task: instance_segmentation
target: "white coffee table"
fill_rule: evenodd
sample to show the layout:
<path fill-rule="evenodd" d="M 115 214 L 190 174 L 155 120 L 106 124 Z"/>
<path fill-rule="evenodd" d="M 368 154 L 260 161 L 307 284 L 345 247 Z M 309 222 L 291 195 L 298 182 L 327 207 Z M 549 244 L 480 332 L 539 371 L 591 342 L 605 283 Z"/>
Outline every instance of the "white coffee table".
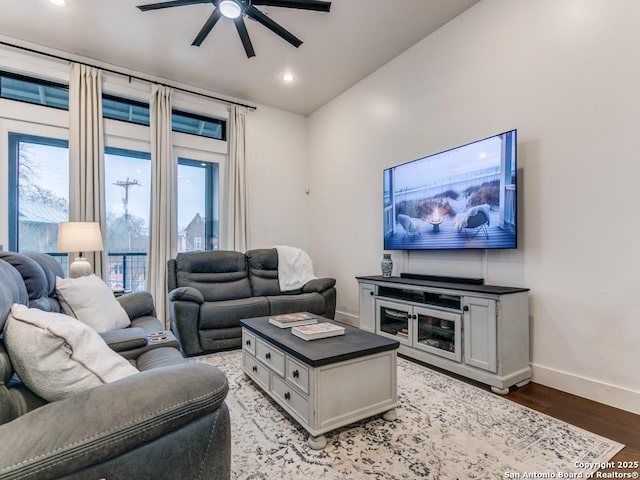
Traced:
<path fill-rule="evenodd" d="M 385 420 L 396 420 L 397 386 L 396 372 L 398 341 L 380 336 L 343 324 L 325 319 L 318 319 L 345 326 L 345 335 L 317 340 L 307 341 L 292 335 L 289 328 L 281 329 L 268 323 L 268 317 L 241 320 L 243 328 L 243 371 L 310 433 L 308 444 L 315 449 L 325 448 L 327 441 L 324 433 L 374 415 L 382 413 Z"/>

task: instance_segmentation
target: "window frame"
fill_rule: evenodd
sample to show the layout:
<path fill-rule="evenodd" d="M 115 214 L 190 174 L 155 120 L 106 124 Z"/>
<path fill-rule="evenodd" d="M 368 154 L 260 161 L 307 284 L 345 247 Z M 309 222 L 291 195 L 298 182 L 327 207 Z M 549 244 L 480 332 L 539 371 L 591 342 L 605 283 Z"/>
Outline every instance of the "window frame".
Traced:
<path fill-rule="evenodd" d="M 227 140 L 227 121 L 223 119 L 196 113 L 189 112 L 174 105 L 172 108 L 172 132 L 223 141 Z M 150 104 L 142 101 L 128 98 L 121 96 L 103 92 L 102 96 L 103 102 L 103 118 L 128 123 L 150 127 Z M 108 110 L 104 108 L 104 100 L 116 102 L 121 104 L 144 109 L 148 112 L 148 116 L 145 121 L 130 119 L 126 119 L 106 114 Z M 176 117 L 181 117 L 220 126 L 220 137 L 200 134 L 188 131 L 175 129 Z"/>
<path fill-rule="evenodd" d="M 198 167 L 205 169 L 205 210 L 204 214 L 205 222 L 205 238 L 208 239 L 212 238 L 214 234 L 214 212 L 217 207 L 218 211 L 218 245 L 220 245 L 220 229 L 221 223 L 220 198 L 220 185 L 219 176 L 221 165 L 217 162 L 190 159 L 178 156 L 177 161 L 178 165 Z M 211 246 L 209 242 L 204 242 L 204 250 L 211 250 Z M 215 187 L 217 182 L 218 190 L 218 198 L 216 203 Z M 217 173 L 214 165 L 217 165 Z"/>
<path fill-rule="evenodd" d="M 7 211 L 7 220 L 0 223 L 0 247 L 9 244 L 10 232 L 9 214 L 13 210 L 12 223 L 18 220 L 19 205 L 10 200 L 9 151 L 9 133 L 57 140 L 68 146 L 68 110 L 55 106 L 9 98 L 0 98 L 0 154 L 5 160 L 0 161 L 0 178 L 8 178 L 0 187 L 0 211 Z M 173 132 L 174 156 L 195 159 L 200 162 L 218 163 L 218 198 L 219 248 L 225 248 L 228 225 L 228 183 L 227 167 L 229 155 L 227 137 L 229 121 L 229 110 L 226 104 L 190 93 L 176 90 L 173 97 L 173 110 L 200 118 L 224 122 L 223 139 L 217 139 L 184 132 Z M 17 54 L 10 53 L 8 58 L 12 58 L 11 67 L 0 60 L 0 75 L 68 90 L 68 64 L 21 53 Z M 136 151 L 150 151 L 149 143 L 150 133 L 149 126 L 105 118 L 104 146 Z M 134 98 L 148 98 L 150 89 L 148 82 L 129 79 L 103 70 L 103 95 L 125 99 Z M 11 226 L 11 230 L 16 230 L 14 246 L 18 241 L 18 229 Z M 17 67 L 21 73 L 12 73 Z M 13 151 L 13 159 L 17 152 Z"/>
<path fill-rule="evenodd" d="M 37 105 L 42 107 L 53 108 L 58 110 L 67 111 L 69 103 L 68 92 L 69 89 L 68 84 L 34 77 L 32 76 L 9 72 L 4 70 L 0 70 L 0 98 L 8 100 L 33 105 Z M 43 87 L 51 87 L 67 91 L 66 107 L 45 104 L 38 102 L 32 102 L 27 100 L 4 96 L 2 89 L 2 85 L 1 78 L 8 78 L 21 81 Z"/>
<path fill-rule="evenodd" d="M 19 181 L 18 166 L 20 160 L 17 147 L 20 141 L 36 144 L 64 148 L 68 149 L 68 140 L 64 140 L 39 136 L 28 134 L 8 132 L 8 178 L 14 181 L 9 181 L 8 190 L 8 198 L 10 207 L 8 214 L 8 222 L 9 232 L 13 230 L 14 234 L 9 236 L 9 250 L 18 252 L 19 226 L 19 213 L 20 209 L 19 198 Z"/>
<path fill-rule="evenodd" d="M 68 84 L 10 72 L 0 69 L 0 98 L 13 101 L 68 111 L 69 105 L 69 88 Z M 172 132 L 225 141 L 227 137 L 228 121 L 224 119 L 206 115 L 202 113 L 195 113 L 173 105 L 172 110 Z M 150 127 L 150 104 L 144 101 L 108 92 L 103 87 L 102 96 L 103 120 L 114 120 Z M 3 95 L 2 81 L 3 77 L 20 81 L 39 87 L 45 88 L 50 87 L 66 92 L 66 99 L 62 102 L 65 106 L 54 105 Z M 173 130 L 173 125 L 176 117 L 181 117 L 220 126 L 220 137 L 212 136 L 184 130 Z M 108 113 L 111 109 L 105 108 L 105 100 L 119 103 L 131 107 L 137 107 L 146 110 L 146 118 L 142 120 L 136 120 L 132 118 L 125 119 Z"/>

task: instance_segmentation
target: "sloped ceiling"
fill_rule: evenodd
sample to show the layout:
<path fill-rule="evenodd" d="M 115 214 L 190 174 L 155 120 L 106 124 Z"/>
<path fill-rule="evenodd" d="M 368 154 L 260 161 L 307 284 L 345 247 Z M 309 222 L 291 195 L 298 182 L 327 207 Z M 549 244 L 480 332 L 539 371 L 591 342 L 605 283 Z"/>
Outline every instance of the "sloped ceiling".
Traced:
<path fill-rule="evenodd" d="M 229 19 L 221 19 L 201 47 L 192 47 L 191 43 L 213 10 L 213 5 L 201 4 L 147 12 L 140 12 L 135 5 L 157 2 L 153 0 L 69 0 L 66 8 L 55 7 L 47 0 L 13 0 L 5 2 L 0 17 L 0 32 L 6 36 L 104 62 L 191 86 L 304 115 L 308 115 L 473 5 L 479 0 L 334 0 L 330 14 L 277 7 L 258 8 L 304 41 L 298 50 L 253 20 L 247 19 L 246 24 L 257 55 L 248 60 L 233 24 Z M 284 72 L 291 72 L 296 79 L 287 85 L 281 78 Z"/>

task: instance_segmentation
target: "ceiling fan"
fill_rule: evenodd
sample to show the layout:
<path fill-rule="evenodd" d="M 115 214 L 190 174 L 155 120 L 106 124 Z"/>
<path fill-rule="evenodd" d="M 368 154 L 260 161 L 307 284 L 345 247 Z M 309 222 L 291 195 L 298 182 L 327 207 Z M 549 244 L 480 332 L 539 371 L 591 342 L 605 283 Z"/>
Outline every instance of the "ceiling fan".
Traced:
<path fill-rule="evenodd" d="M 200 46 L 222 16 L 233 20 L 248 58 L 256 56 L 243 17 L 246 15 L 264 26 L 297 48 L 303 43 L 301 40 L 256 8 L 256 6 L 268 6 L 292 8 L 324 12 L 330 12 L 331 1 L 309 0 L 174 0 L 157 3 L 141 5 L 137 7 L 144 12 L 148 11 L 197 4 L 213 4 L 215 9 L 193 41 L 192 46 Z"/>

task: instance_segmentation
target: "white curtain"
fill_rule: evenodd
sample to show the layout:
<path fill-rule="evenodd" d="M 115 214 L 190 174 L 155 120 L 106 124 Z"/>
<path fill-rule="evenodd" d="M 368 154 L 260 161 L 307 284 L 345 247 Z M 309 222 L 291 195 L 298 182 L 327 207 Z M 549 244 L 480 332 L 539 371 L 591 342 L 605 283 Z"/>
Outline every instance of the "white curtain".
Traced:
<path fill-rule="evenodd" d="M 150 217 L 147 280 L 147 290 L 153 295 L 158 318 L 164 322 L 166 329 L 170 328 L 168 316 L 167 261 L 176 254 L 177 223 L 177 163 L 173 156 L 172 127 L 171 123 L 172 109 L 172 90 L 166 86 L 153 85 L 150 104 L 151 142 L 151 159 L 152 163 L 151 184 L 151 208 Z"/>
<path fill-rule="evenodd" d="M 102 113 L 101 74 L 98 69 L 84 65 L 72 63 L 70 70 L 69 97 L 69 139 L 70 173 L 69 220 L 99 222 L 104 243 L 106 224 L 104 182 L 104 134 Z M 88 260 L 93 266 L 94 271 L 97 276 L 104 278 L 106 271 L 106 252 L 83 252 Z"/>
<path fill-rule="evenodd" d="M 229 173 L 229 195 L 228 216 L 229 222 L 227 236 L 227 248 L 241 252 L 246 251 L 248 234 L 247 227 L 247 202 L 246 179 L 246 153 L 245 132 L 247 108 L 234 104 L 231 108 L 230 123 L 230 134 L 229 138 L 230 144 Z"/>

